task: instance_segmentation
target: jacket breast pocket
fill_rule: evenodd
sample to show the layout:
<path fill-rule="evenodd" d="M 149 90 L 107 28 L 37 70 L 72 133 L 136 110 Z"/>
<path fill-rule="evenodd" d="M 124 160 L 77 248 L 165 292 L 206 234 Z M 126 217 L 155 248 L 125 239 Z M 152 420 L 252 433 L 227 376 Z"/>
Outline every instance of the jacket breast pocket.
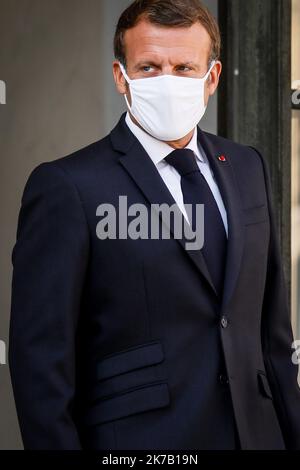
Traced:
<path fill-rule="evenodd" d="M 272 401 L 273 397 L 272 394 L 267 377 L 264 371 L 258 371 L 257 378 L 258 376 L 258 385 L 260 393 L 265 397 L 271 399 Z"/>
<path fill-rule="evenodd" d="M 243 210 L 244 221 L 245 225 L 250 225 L 259 223 L 264 222 L 268 220 L 269 214 L 267 205 L 259 205 L 261 206 L 257 206 L 249 208 Z"/>
<path fill-rule="evenodd" d="M 164 407 L 170 403 L 169 389 L 166 377 L 164 365 L 165 355 L 160 341 L 152 341 L 128 348 L 100 359 L 95 365 L 93 372 L 93 378 L 89 398 L 90 404 L 85 415 L 85 424 L 94 425 L 103 423 L 135 414 Z"/>

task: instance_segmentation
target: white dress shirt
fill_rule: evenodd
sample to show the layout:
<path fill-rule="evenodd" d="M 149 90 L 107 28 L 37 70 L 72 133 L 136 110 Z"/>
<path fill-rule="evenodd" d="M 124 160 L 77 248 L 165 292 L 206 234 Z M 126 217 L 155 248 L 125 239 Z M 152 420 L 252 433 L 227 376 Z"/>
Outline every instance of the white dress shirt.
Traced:
<path fill-rule="evenodd" d="M 185 209 L 183 195 L 181 187 L 181 177 L 175 168 L 167 163 L 164 158 L 171 153 L 174 149 L 166 143 L 151 136 L 133 122 L 128 111 L 127 111 L 126 120 L 126 124 L 141 144 L 155 165 L 159 173 L 174 199 L 189 224 L 189 220 Z M 197 126 L 195 130 L 193 137 L 190 142 L 185 148 L 190 149 L 195 153 L 198 166 L 200 171 L 205 178 L 213 194 L 221 215 L 227 235 L 228 237 L 228 230 L 227 213 L 222 198 L 203 148 L 199 146 L 197 138 Z"/>

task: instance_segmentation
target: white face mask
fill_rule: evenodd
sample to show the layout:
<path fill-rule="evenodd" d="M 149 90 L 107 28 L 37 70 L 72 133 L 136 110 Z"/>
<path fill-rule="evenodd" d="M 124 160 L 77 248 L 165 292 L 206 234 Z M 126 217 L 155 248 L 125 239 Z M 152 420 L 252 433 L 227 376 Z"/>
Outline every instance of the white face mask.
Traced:
<path fill-rule="evenodd" d="M 119 63 L 122 72 L 130 87 L 132 106 L 124 94 L 128 108 L 133 116 L 144 130 L 157 139 L 164 141 L 172 141 L 180 139 L 187 135 L 196 127 L 206 111 L 205 100 L 205 83 L 216 61 L 213 61 L 206 75 L 202 78 L 194 78 L 182 77 L 171 75 L 161 75 L 153 77 L 131 80 L 126 73 L 123 65 Z"/>

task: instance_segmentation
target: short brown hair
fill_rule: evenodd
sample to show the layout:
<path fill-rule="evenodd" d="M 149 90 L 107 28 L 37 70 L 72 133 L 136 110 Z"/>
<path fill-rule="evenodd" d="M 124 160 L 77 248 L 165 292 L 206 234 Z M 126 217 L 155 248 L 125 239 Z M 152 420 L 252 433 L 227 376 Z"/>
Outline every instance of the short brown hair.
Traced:
<path fill-rule="evenodd" d="M 217 23 L 215 19 L 208 9 L 204 6 L 200 0 L 135 0 L 122 14 L 118 22 L 114 39 L 114 48 L 115 58 L 119 61 L 126 67 L 126 54 L 124 40 L 125 32 L 137 25 L 140 20 L 146 19 L 153 24 L 169 27 L 190 27 L 198 21 L 204 26 L 211 38 L 211 52 L 209 58 L 209 63 L 213 60 L 217 60 L 220 56 L 221 42 L 220 31 Z"/>

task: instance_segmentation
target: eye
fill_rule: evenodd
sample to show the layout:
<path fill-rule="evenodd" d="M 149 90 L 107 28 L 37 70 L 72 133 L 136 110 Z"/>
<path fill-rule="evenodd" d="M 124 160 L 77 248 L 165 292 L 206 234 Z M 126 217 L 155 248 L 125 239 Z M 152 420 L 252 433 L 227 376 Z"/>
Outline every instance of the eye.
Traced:
<path fill-rule="evenodd" d="M 144 65 L 146 66 L 142 66 L 141 70 L 146 73 L 148 73 L 154 70 L 152 66 L 148 65 Z"/>
<path fill-rule="evenodd" d="M 187 66 L 183 65 L 181 65 L 177 67 L 177 70 L 180 72 L 186 72 L 191 70 L 191 68 Z"/>

